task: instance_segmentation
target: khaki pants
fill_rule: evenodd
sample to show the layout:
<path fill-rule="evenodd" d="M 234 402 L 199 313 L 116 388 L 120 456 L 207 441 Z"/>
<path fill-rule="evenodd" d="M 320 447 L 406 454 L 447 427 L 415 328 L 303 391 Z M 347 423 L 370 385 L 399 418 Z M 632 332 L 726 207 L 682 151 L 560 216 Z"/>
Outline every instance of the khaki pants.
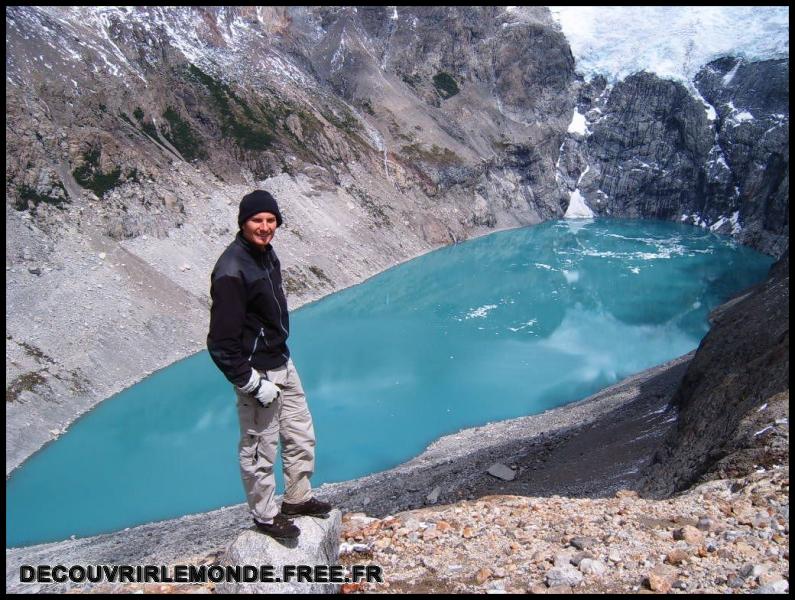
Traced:
<path fill-rule="evenodd" d="M 239 446 L 240 469 L 250 511 L 254 519 L 263 523 L 270 523 L 279 510 L 274 500 L 275 490 L 274 464 L 279 440 L 281 440 L 285 491 L 283 500 L 289 503 L 299 503 L 311 499 L 311 488 L 309 480 L 315 469 L 315 437 L 312 420 L 298 373 L 291 359 L 285 365 L 266 372 L 268 378 L 281 389 L 280 398 L 264 408 L 253 396 L 242 393 L 235 387 L 241 435 Z"/>

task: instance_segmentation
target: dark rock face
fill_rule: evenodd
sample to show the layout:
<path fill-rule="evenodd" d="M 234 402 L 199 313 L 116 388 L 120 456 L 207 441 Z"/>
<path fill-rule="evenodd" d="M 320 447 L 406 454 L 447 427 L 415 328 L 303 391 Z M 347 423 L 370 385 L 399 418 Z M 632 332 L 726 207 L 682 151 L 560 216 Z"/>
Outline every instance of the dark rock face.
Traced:
<path fill-rule="evenodd" d="M 604 80 L 594 80 L 580 89 L 577 110 L 587 118 L 589 134 L 569 136 L 564 145 L 558 170 L 568 190 L 579 189 L 596 215 L 680 220 L 710 228 L 719 233 L 732 233 L 745 244 L 778 257 L 788 243 L 788 60 L 746 63 L 729 57 L 706 65 L 695 78 L 695 87 L 709 105 L 705 105 L 680 83 L 662 80 L 649 73 L 634 74 L 608 90 Z"/>
<path fill-rule="evenodd" d="M 788 450 L 789 348 L 789 283 L 788 252 L 771 269 L 768 280 L 713 312 L 713 327 L 701 343 L 672 401 L 680 413 L 676 428 L 671 432 L 643 475 L 642 492 L 662 498 L 684 490 L 700 479 L 746 475 L 758 466 L 768 467 L 786 462 Z"/>
<path fill-rule="evenodd" d="M 695 84 L 704 97 L 715 109 L 718 115 L 715 145 L 723 153 L 729 172 L 720 178 L 720 183 L 707 190 L 707 201 L 721 207 L 725 215 L 737 209 L 747 226 L 740 238 L 743 242 L 778 256 L 788 242 L 788 130 L 789 108 L 788 83 L 788 60 L 781 60 L 746 63 L 739 59 L 723 58 L 709 64 L 696 75 Z"/>
<path fill-rule="evenodd" d="M 607 198 L 605 209 L 609 214 L 632 217 L 675 218 L 682 207 L 696 203 L 697 188 L 691 183 L 699 180 L 699 166 L 706 159 L 711 143 L 705 110 L 682 86 L 647 73 L 641 73 L 630 77 L 616 85 L 610 93 L 604 117 L 598 121 L 588 142 L 593 148 L 593 158 L 602 166 L 600 174 L 590 180 L 590 188 L 603 191 Z"/>

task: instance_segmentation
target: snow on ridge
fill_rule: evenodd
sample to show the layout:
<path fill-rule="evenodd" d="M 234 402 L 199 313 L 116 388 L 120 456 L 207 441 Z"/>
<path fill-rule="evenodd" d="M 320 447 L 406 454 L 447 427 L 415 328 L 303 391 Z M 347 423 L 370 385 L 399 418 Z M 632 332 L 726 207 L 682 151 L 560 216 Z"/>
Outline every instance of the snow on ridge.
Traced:
<path fill-rule="evenodd" d="M 662 78 L 676 80 L 689 84 L 700 68 L 719 57 L 734 56 L 755 60 L 789 57 L 789 8 L 785 6 L 644 6 L 631 7 L 619 6 L 599 7 L 589 6 L 551 6 L 550 11 L 569 42 L 576 61 L 576 69 L 588 79 L 600 73 L 613 83 L 639 71 L 653 72 Z M 732 81 L 727 73 L 726 82 Z"/>

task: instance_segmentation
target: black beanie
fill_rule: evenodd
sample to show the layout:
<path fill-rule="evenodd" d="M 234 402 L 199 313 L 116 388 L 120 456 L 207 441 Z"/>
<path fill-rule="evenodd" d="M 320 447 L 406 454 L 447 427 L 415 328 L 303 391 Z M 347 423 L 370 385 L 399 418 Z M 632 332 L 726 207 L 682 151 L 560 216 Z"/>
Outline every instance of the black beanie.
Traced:
<path fill-rule="evenodd" d="M 268 212 L 274 215 L 277 221 L 277 227 L 282 225 L 282 218 L 276 200 L 269 192 L 262 190 L 256 190 L 244 196 L 239 206 L 238 223 L 241 227 L 250 217 L 261 212 Z"/>

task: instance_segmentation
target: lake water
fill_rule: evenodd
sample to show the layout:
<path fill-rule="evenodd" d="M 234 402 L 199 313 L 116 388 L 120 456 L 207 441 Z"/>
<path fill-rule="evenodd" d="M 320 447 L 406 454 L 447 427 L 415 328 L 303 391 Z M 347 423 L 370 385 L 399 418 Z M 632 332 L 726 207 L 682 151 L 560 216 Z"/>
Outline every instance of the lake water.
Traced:
<path fill-rule="evenodd" d="M 694 350 L 708 330 L 707 313 L 735 292 L 764 279 L 773 259 L 702 229 L 670 222 L 600 220 L 548 222 L 538 226 L 498 233 L 432 252 L 291 313 L 290 347 L 312 410 L 317 438 L 317 469 L 312 484 L 346 480 L 392 467 L 420 453 L 433 440 L 466 427 L 536 413 L 580 399 L 637 372 Z M 204 351 L 156 373 L 100 405 L 74 423 L 66 434 L 31 457 L 7 482 L 6 547 L 91 535 L 245 502 L 237 462 L 238 426 L 233 391 Z"/>

